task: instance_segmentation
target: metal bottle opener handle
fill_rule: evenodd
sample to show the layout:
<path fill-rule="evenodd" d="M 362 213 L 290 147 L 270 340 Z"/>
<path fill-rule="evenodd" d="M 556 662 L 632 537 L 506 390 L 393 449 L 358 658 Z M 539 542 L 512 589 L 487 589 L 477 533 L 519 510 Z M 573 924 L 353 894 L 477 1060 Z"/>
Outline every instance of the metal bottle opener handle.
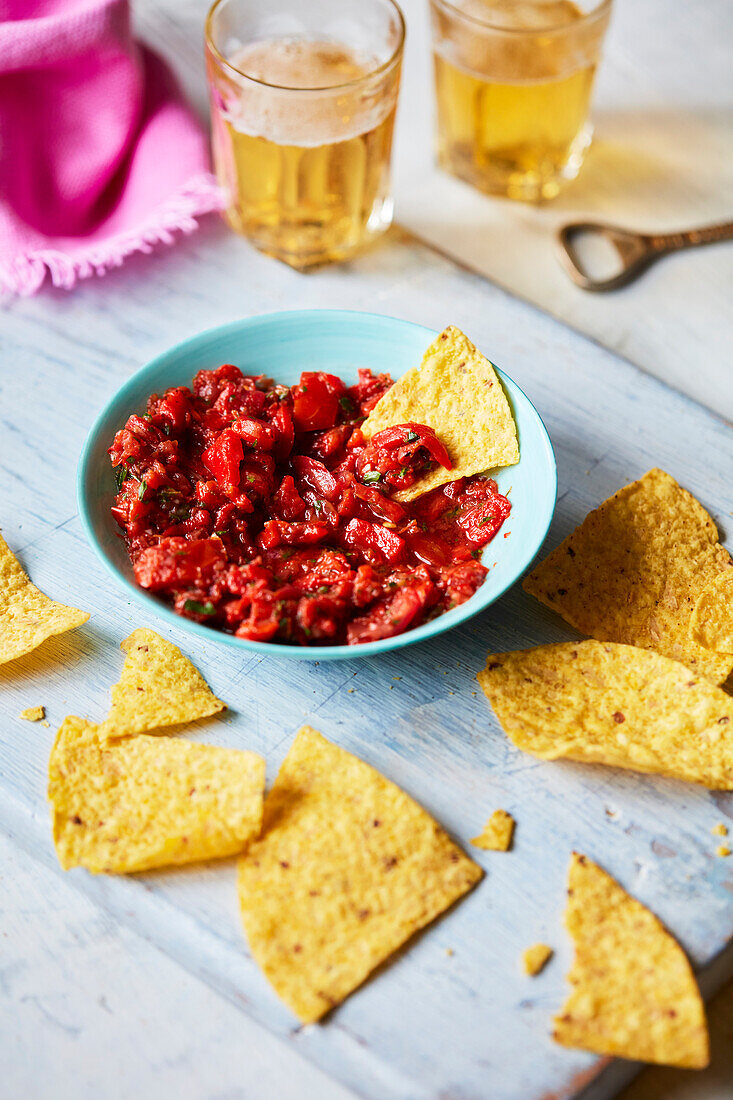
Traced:
<path fill-rule="evenodd" d="M 663 234 L 647 234 L 628 230 L 603 223 L 589 222 L 579 222 L 563 226 L 557 233 L 558 253 L 561 264 L 574 282 L 584 289 L 592 291 L 605 291 L 615 289 L 629 283 L 659 257 L 681 249 L 733 239 L 733 221 L 685 231 Z M 622 268 L 615 276 L 601 280 L 593 279 L 583 267 L 575 247 L 576 241 L 580 234 L 597 233 L 613 245 L 621 260 Z"/>

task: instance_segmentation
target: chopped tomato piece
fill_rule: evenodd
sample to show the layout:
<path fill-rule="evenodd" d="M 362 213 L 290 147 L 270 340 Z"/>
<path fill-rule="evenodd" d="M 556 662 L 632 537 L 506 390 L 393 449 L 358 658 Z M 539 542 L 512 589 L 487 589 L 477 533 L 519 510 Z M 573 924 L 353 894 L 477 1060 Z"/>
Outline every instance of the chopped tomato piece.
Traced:
<path fill-rule="evenodd" d="M 287 474 L 282 480 L 273 498 L 273 505 L 278 517 L 287 520 L 294 520 L 301 519 L 305 512 L 305 504 L 297 490 L 293 477 Z"/>
<path fill-rule="evenodd" d="M 347 548 L 360 552 L 369 559 L 376 555 L 377 560 L 386 561 L 391 564 L 395 564 L 402 558 L 405 548 L 405 541 L 398 535 L 384 526 L 360 519 L 351 519 L 345 528 L 342 535 L 342 539 Z"/>
<path fill-rule="evenodd" d="M 233 495 L 239 486 L 240 480 L 239 464 L 244 458 L 241 438 L 232 429 L 224 429 L 217 437 L 213 445 L 202 453 L 202 461 L 227 494 Z"/>
<path fill-rule="evenodd" d="M 215 567 L 226 563 L 223 543 L 217 538 L 190 541 L 184 538 L 173 538 L 161 539 L 160 544 L 144 549 L 134 564 L 134 571 L 137 582 L 144 588 L 155 591 L 176 587 L 183 587 L 205 582 L 212 577 Z"/>
<path fill-rule="evenodd" d="M 432 594 L 433 586 L 429 580 L 417 579 L 414 583 L 401 585 L 391 594 L 384 597 L 364 615 L 351 621 L 347 628 L 347 640 L 350 645 L 392 637 L 407 630 L 424 611 Z"/>
<path fill-rule="evenodd" d="M 339 485 L 336 479 L 323 463 L 307 456 L 297 455 L 292 460 L 292 465 L 296 476 L 301 484 L 301 492 L 303 487 L 313 490 L 316 494 L 330 500 L 336 496 L 339 490 Z"/>
<path fill-rule="evenodd" d="M 277 442 L 279 435 L 277 429 L 272 425 L 250 417 L 235 420 L 232 426 L 233 430 L 240 436 L 246 446 L 267 451 L 272 450 Z"/>
<path fill-rule="evenodd" d="M 436 462 L 448 469 L 452 469 L 452 463 L 447 451 L 432 429 L 424 425 L 406 423 L 385 429 L 374 436 L 357 458 L 356 475 L 365 484 L 378 485 L 390 491 L 407 488 L 427 472 Z"/>
<path fill-rule="evenodd" d="M 300 383 L 292 388 L 294 422 L 297 431 L 312 431 L 332 428 L 336 424 L 340 409 L 339 399 L 346 395 L 345 385 L 337 376 L 321 372 L 302 372 Z"/>
<path fill-rule="evenodd" d="M 292 546 L 303 544 L 314 544 L 322 541 L 327 538 L 330 529 L 327 524 L 311 522 L 292 523 L 276 520 L 267 520 L 257 541 L 263 549 L 269 549 L 283 545 Z"/>
<path fill-rule="evenodd" d="M 457 520 L 458 525 L 464 533 L 469 542 L 476 546 L 482 546 L 491 541 L 509 514 L 512 506 L 506 497 L 497 494 L 467 509 Z"/>

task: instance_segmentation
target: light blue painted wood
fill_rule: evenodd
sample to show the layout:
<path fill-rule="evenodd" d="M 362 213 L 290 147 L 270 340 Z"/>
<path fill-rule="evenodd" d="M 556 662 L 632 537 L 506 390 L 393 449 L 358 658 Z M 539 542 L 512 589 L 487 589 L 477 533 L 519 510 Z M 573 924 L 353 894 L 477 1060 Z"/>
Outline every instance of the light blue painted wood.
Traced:
<path fill-rule="evenodd" d="M 278 1039 L 283 1073 L 295 1051 L 361 1097 L 394 1100 L 533 1100 L 549 1093 L 569 1096 L 596 1063 L 591 1055 L 560 1049 L 549 1039 L 549 1017 L 563 999 L 571 949 L 561 925 L 566 865 L 573 846 L 593 855 L 666 922 L 701 967 L 714 958 L 733 931 L 733 865 L 715 857 L 711 825 L 733 818 L 733 797 L 661 779 L 567 763 L 547 764 L 519 754 L 503 736 L 474 682 L 486 652 L 564 639 L 572 632 L 517 587 L 470 625 L 395 655 L 328 665 L 244 657 L 207 643 L 191 647 L 188 635 L 141 616 L 102 571 L 82 537 L 74 504 L 74 469 L 84 437 L 100 407 L 138 365 L 185 336 L 251 312 L 322 305 L 381 310 L 436 328 L 456 322 L 523 387 L 546 420 L 558 458 L 559 501 L 547 547 L 559 541 L 594 504 L 656 463 L 671 471 L 709 507 L 725 534 L 733 523 L 733 433 L 723 421 L 577 335 L 395 233 L 388 244 L 347 268 L 302 277 L 251 251 L 213 221 L 194 237 L 67 294 L 57 291 L 11 305 L 3 315 L 0 447 L 3 533 L 43 590 L 93 612 L 85 629 L 52 641 L 27 660 L 0 670 L 4 720 L 0 737 L 0 818 L 17 851 L 72 888 L 63 896 L 100 908 L 119 937 L 141 936 L 200 983 L 202 1009 L 212 991 L 236 1006 L 244 1047 L 265 1027 Z M 297 727 L 306 720 L 380 769 L 421 801 L 465 845 L 493 809 L 502 805 L 518 818 L 515 849 L 508 855 L 471 851 L 488 871 L 483 884 L 320 1026 L 300 1030 L 250 959 L 239 924 L 231 863 L 116 880 L 58 871 L 51 845 L 45 800 L 46 764 L 54 729 L 68 712 L 102 718 L 121 665 L 118 643 L 138 625 L 151 625 L 187 649 L 231 711 L 194 729 L 195 738 L 263 751 L 271 781 Z M 520 974 L 519 953 L 538 938 L 555 945 L 558 957 L 533 981 Z M 51 729 L 15 720 L 23 707 L 45 703 Z M 138 1024 L 132 1018 L 120 1026 L 119 1042 L 134 1057 Z M 89 1021 L 75 1057 L 95 1058 L 95 1024 Z M 151 1060 L 140 1096 L 157 1097 L 158 1070 Z M 150 983 L 169 981 L 161 964 L 160 976 L 150 955 Z M 53 1070 L 30 1066 L 31 1082 Z M 49 904 L 48 925 L 64 918 Z M 297 1084 L 282 1096 L 305 1096 Z"/>

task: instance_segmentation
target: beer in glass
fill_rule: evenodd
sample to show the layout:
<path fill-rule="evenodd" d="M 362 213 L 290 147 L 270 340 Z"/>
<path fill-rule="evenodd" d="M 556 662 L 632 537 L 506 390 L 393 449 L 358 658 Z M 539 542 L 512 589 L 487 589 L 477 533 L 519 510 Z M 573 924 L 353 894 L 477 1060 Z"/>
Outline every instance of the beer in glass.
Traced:
<path fill-rule="evenodd" d="M 576 177 L 592 134 L 588 116 L 595 71 L 609 17 L 611 0 L 590 0 L 586 6 L 572 0 L 431 0 L 438 135 L 438 161 L 446 170 L 485 192 L 532 202 L 555 197 L 563 181 Z"/>
<path fill-rule="evenodd" d="M 217 0 L 208 15 L 206 37 L 207 67 L 211 100 L 213 153 L 217 176 L 228 194 L 227 221 L 235 230 L 247 236 L 259 249 L 301 269 L 348 258 L 390 226 L 393 206 L 390 184 L 390 158 L 404 35 L 403 17 L 392 0 Z"/>

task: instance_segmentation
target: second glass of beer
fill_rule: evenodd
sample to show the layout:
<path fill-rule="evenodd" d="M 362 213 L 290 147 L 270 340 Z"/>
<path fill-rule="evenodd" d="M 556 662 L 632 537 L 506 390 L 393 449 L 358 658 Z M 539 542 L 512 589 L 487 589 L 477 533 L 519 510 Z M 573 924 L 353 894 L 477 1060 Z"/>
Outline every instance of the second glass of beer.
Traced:
<path fill-rule="evenodd" d="M 438 161 L 443 168 L 484 192 L 532 202 L 556 197 L 563 182 L 576 177 L 593 133 L 588 118 L 593 81 L 610 12 L 610 0 L 430 0 L 433 33 L 438 132 Z"/>
<path fill-rule="evenodd" d="M 232 228 L 248 237 L 259 249 L 301 270 L 350 257 L 391 225 L 393 205 L 390 187 L 390 158 L 404 38 L 404 19 L 392 0 L 220 0 L 209 11 L 206 26 L 206 58 L 211 101 L 213 154 L 217 175 L 228 195 L 226 218 Z"/>

